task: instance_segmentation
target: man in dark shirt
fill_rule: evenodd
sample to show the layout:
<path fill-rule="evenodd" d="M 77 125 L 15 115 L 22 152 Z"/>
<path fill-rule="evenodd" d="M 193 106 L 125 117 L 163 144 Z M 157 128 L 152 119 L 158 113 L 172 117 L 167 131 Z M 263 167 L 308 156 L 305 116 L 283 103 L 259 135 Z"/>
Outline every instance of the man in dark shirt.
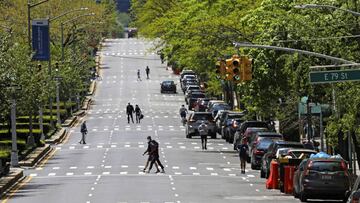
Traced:
<path fill-rule="evenodd" d="M 129 102 L 126 108 L 127 118 L 129 124 L 130 122 L 130 117 L 133 124 L 134 122 L 133 117 L 134 109 L 134 108 Z"/>
<path fill-rule="evenodd" d="M 154 163 L 161 167 L 162 171 L 161 169 L 161 173 L 165 173 L 164 168 L 164 167 L 160 161 L 159 159 L 158 144 L 156 141 L 151 139 L 151 136 L 149 136 L 147 137 L 148 143 L 148 147 L 146 151 L 145 151 L 143 155 L 145 155 L 147 152 L 149 155 L 150 166 L 147 172 L 148 173 L 150 172 L 152 168 Z M 158 168 L 157 169 L 156 173 L 159 173 L 160 171 Z"/>
<path fill-rule="evenodd" d="M 249 148 L 247 144 L 246 138 L 243 138 L 242 140 L 242 144 L 238 145 L 239 154 L 240 160 L 241 173 L 244 174 L 245 174 L 246 163 L 248 156 L 248 152 Z"/>

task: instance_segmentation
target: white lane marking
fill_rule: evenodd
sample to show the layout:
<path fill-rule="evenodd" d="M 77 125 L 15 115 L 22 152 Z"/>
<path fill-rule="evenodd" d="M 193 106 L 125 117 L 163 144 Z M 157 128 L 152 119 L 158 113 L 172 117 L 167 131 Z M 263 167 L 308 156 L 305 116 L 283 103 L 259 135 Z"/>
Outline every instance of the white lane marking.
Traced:
<path fill-rule="evenodd" d="M 112 166 L 105 166 L 104 168 L 108 169 L 112 168 Z"/>
<path fill-rule="evenodd" d="M 85 172 L 84 175 L 91 175 L 93 173 L 89 172 Z"/>
<path fill-rule="evenodd" d="M 180 146 L 181 149 L 186 149 L 186 146 Z"/>
<path fill-rule="evenodd" d="M 88 149 L 90 147 L 88 146 L 83 146 L 83 149 Z"/>
<path fill-rule="evenodd" d="M 173 174 L 178 175 L 182 175 L 182 173 L 180 172 L 176 172 Z"/>
<path fill-rule="evenodd" d="M 215 169 L 208 167 L 205 169 L 212 171 Z"/>
<path fill-rule="evenodd" d="M 98 145 L 97 148 L 103 148 L 103 146 L 102 145 Z"/>
<path fill-rule="evenodd" d="M 78 168 L 75 166 L 71 166 L 73 167 L 68 168 L 74 170 Z"/>
<path fill-rule="evenodd" d="M 198 168 L 194 167 L 189 167 L 191 171 L 192 170 L 196 170 Z"/>
<path fill-rule="evenodd" d="M 28 175 L 31 177 L 36 177 L 38 175 L 34 173 L 32 174 Z"/>
<path fill-rule="evenodd" d="M 247 175 L 247 177 L 255 178 L 254 177 L 256 176 L 249 174 L 251 175 Z"/>
<path fill-rule="evenodd" d="M 193 173 L 194 176 L 199 176 L 201 174 L 199 173 Z"/>
<path fill-rule="evenodd" d="M 211 176 L 218 176 L 218 173 L 211 173 Z"/>
<path fill-rule="evenodd" d="M 105 175 L 109 175 L 111 173 L 109 172 L 104 172 L 101 174 Z"/>
<path fill-rule="evenodd" d="M 222 169 L 225 171 L 231 171 L 231 169 L 227 168 Z"/>
<path fill-rule="evenodd" d="M 75 149 L 75 147 L 74 146 L 70 146 L 69 149 Z"/>
<path fill-rule="evenodd" d="M 70 172 L 65 174 L 67 175 L 65 176 L 71 176 L 75 174 L 71 172 Z"/>
<path fill-rule="evenodd" d="M 175 169 L 179 169 L 179 166 L 174 166 L 171 168 Z"/>
<path fill-rule="evenodd" d="M 228 174 L 228 176 L 236 176 L 236 174 Z"/>
<path fill-rule="evenodd" d="M 115 148 L 117 146 L 115 145 L 111 145 L 111 148 Z"/>
<path fill-rule="evenodd" d="M 127 172 L 120 172 L 121 175 L 125 175 L 129 173 Z"/>
<path fill-rule="evenodd" d="M 94 166 L 87 166 L 87 169 L 94 169 Z"/>
<path fill-rule="evenodd" d="M 55 173 L 49 173 L 48 176 L 55 176 L 57 174 Z"/>
<path fill-rule="evenodd" d="M 34 170 L 43 170 L 43 168 L 39 167 L 38 167 Z"/>
<path fill-rule="evenodd" d="M 126 165 L 121 165 L 121 168 L 128 168 L 128 166 Z"/>
<path fill-rule="evenodd" d="M 59 167 L 54 167 L 51 169 L 55 170 L 59 170 L 61 168 Z"/>

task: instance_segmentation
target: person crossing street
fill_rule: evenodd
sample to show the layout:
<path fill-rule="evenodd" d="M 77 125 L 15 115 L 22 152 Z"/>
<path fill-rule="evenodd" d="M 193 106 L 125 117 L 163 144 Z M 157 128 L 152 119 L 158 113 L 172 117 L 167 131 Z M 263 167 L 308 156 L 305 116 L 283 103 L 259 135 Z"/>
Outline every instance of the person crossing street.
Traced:
<path fill-rule="evenodd" d="M 135 107 L 136 123 L 140 123 L 141 117 L 142 112 L 139 106 L 136 104 Z"/>
<path fill-rule="evenodd" d="M 159 158 L 159 153 L 158 148 L 159 144 L 154 140 L 152 140 L 151 136 L 149 136 L 147 137 L 148 143 L 148 147 L 144 154 L 148 153 L 150 161 L 150 166 L 147 172 L 148 173 L 150 173 L 151 169 L 156 162 L 159 167 L 160 165 L 161 171 L 157 168 L 156 174 L 157 173 L 162 172 L 160 173 L 165 173 L 164 167 L 160 161 Z"/>
<path fill-rule="evenodd" d="M 82 135 L 82 137 L 80 141 L 79 140 L 79 144 L 86 144 L 86 143 L 85 139 L 88 131 L 87 129 L 86 122 L 85 120 L 81 125 L 80 131 Z"/>
<path fill-rule="evenodd" d="M 137 81 L 142 81 L 141 78 L 140 69 L 138 69 L 137 74 Z"/>
<path fill-rule="evenodd" d="M 185 125 L 186 121 L 186 116 L 188 112 L 188 111 L 184 105 L 183 104 L 180 108 L 179 113 L 181 117 L 182 124 Z"/>
<path fill-rule="evenodd" d="M 238 145 L 238 149 L 239 153 L 240 163 L 241 173 L 244 174 L 245 174 L 246 163 L 248 158 L 248 153 L 249 147 L 248 147 L 246 138 L 243 138 L 242 141 L 241 145 Z"/>
<path fill-rule="evenodd" d="M 126 108 L 127 118 L 129 124 L 130 122 L 130 117 L 133 124 L 134 122 L 133 117 L 134 109 L 134 108 L 129 102 Z"/>
<path fill-rule="evenodd" d="M 205 121 L 202 121 L 202 122 L 198 128 L 198 132 L 199 132 L 201 138 L 202 148 L 203 150 L 207 150 L 207 143 L 208 129 L 208 125 L 206 125 Z"/>
<path fill-rule="evenodd" d="M 146 71 L 147 79 L 149 79 L 150 69 L 147 65 L 145 71 Z"/>

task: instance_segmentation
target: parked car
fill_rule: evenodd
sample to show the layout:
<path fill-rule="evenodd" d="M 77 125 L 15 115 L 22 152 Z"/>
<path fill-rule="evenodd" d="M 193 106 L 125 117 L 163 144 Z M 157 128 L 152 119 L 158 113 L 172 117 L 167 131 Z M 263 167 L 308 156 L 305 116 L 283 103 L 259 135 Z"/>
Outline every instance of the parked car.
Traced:
<path fill-rule="evenodd" d="M 200 87 L 200 85 L 198 81 L 196 80 L 185 80 L 181 83 L 181 87 L 184 93 L 185 93 L 186 90 L 189 85 L 195 85 Z"/>
<path fill-rule="evenodd" d="M 225 110 L 219 110 L 217 114 L 214 118 L 216 123 L 216 128 L 217 132 L 221 135 L 221 132 L 223 123 L 226 116 L 226 114 L 227 114 L 231 111 Z"/>
<path fill-rule="evenodd" d="M 241 112 L 230 112 L 225 115 L 224 121 L 220 127 L 221 127 L 221 134 L 223 139 L 230 143 L 233 143 L 234 139 L 234 135 L 240 126 L 243 121 L 244 123 L 244 119 L 243 118 L 245 114 Z M 233 121 L 235 120 L 236 122 Z"/>
<path fill-rule="evenodd" d="M 253 146 L 251 151 L 249 151 L 250 161 L 251 165 L 251 169 L 256 170 L 256 169 L 260 169 L 261 164 L 261 160 L 264 155 L 268 150 L 269 146 L 274 142 L 274 140 L 270 138 L 265 138 L 267 139 L 263 139 L 258 142 Z"/>
<path fill-rule="evenodd" d="M 215 104 L 221 103 L 226 104 L 226 102 L 222 100 L 210 100 L 207 107 L 207 108 L 209 112 L 212 110 L 210 110 L 213 106 Z"/>
<path fill-rule="evenodd" d="M 211 113 L 207 112 L 194 112 L 190 114 L 188 120 L 186 124 L 186 138 L 191 138 L 194 136 L 199 136 L 198 132 L 198 128 L 202 121 L 206 121 L 205 122 L 208 126 L 209 131 L 209 135 L 210 137 L 215 139 L 216 138 L 215 123 Z"/>
<path fill-rule="evenodd" d="M 200 92 L 195 92 L 192 94 L 191 95 L 188 101 L 188 108 L 189 110 L 193 110 L 195 106 L 197 99 L 201 98 L 205 98 L 207 96 L 204 93 Z"/>
<path fill-rule="evenodd" d="M 188 103 L 189 97 L 190 99 L 192 93 L 204 93 L 205 95 L 205 91 L 201 90 L 200 87 L 201 86 L 196 86 L 190 85 L 185 92 L 185 102 Z"/>
<path fill-rule="evenodd" d="M 248 141 L 249 145 L 249 151 L 260 141 L 263 139 L 282 140 L 283 140 L 283 135 L 278 133 L 268 131 L 268 129 L 266 128 L 254 128 L 250 127 L 252 128 L 247 128 L 247 129 L 244 134 L 245 137 L 249 137 L 247 141 Z M 239 139 L 243 139 L 238 137 L 240 133 L 236 133 L 235 136 L 237 136 L 233 139 L 237 139 L 238 144 L 240 143 L 239 140 Z M 234 140 L 234 146 L 237 146 L 235 142 Z M 247 132 L 248 131 L 250 132 Z"/>
<path fill-rule="evenodd" d="M 207 107 L 207 105 L 210 100 L 209 98 L 198 98 L 195 104 L 194 111 L 203 112 L 205 112 Z"/>
<path fill-rule="evenodd" d="M 311 159 L 306 159 L 301 162 L 298 168 L 295 172 L 293 182 L 294 196 L 298 198 L 303 202 L 305 202 L 309 199 L 340 199 L 346 201 L 349 193 L 350 192 L 351 182 L 349 175 L 350 175 L 347 168 L 347 163 L 343 159 L 333 158 L 309 158 Z"/>
<path fill-rule="evenodd" d="M 169 92 L 174 93 L 178 92 L 176 90 L 176 83 L 175 85 L 174 81 L 168 80 L 166 81 L 164 81 L 160 84 L 161 86 L 160 92 L 162 93 Z"/>
<path fill-rule="evenodd" d="M 196 73 L 192 70 L 183 70 L 180 74 L 180 82 L 182 82 L 182 78 L 183 79 L 185 75 L 196 75 Z"/>
<path fill-rule="evenodd" d="M 240 125 L 244 120 L 241 116 L 240 118 L 237 118 L 229 119 L 225 121 L 225 125 L 223 126 L 222 133 L 224 137 L 227 142 L 232 143 L 234 135 L 236 131 Z"/>
<path fill-rule="evenodd" d="M 266 154 L 262 157 L 260 169 L 260 177 L 263 178 L 267 178 L 269 177 L 270 169 L 270 164 L 272 160 L 272 159 L 276 158 L 276 153 L 279 148 L 298 148 L 303 149 L 304 147 L 304 145 L 298 142 L 279 141 L 274 141 L 276 142 L 271 143 Z"/>
<path fill-rule="evenodd" d="M 268 128 L 258 127 L 248 127 L 242 135 L 240 132 L 241 131 L 238 131 L 234 133 L 234 137 L 233 142 L 234 150 L 236 150 L 238 145 L 241 144 L 241 140 L 244 139 L 246 139 L 247 142 L 249 147 L 249 151 L 251 151 L 251 148 L 255 145 L 254 140 L 255 142 L 256 133 L 259 132 L 265 132 L 270 130 Z"/>
<path fill-rule="evenodd" d="M 215 117 L 218 111 L 221 110 L 230 110 L 232 109 L 228 104 L 224 103 L 217 103 L 219 104 L 214 104 L 209 110 L 213 115 Z"/>
<path fill-rule="evenodd" d="M 187 80 L 198 80 L 196 75 L 194 74 L 188 74 L 183 76 L 182 81 Z"/>

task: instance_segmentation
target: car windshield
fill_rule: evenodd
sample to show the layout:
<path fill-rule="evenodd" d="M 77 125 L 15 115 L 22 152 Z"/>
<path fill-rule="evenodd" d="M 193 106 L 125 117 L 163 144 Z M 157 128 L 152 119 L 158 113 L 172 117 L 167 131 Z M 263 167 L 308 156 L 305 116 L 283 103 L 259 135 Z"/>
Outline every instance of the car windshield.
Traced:
<path fill-rule="evenodd" d="M 193 118 L 191 119 L 196 120 L 212 120 L 213 118 L 211 114 L 194 114 Z"/>
<path fill-rule="evenodd" d="M 260 133 L 259 138 L 282 138 L 283 136 L 279 134 L 261 134 Z"/>
<path fill-rule="evenodd" d="M 312 161 L 309 165 L 309 170 L 317 171 L 321 172 L 326 171 L 343 171 L 342 167 L 341 166 L 341 162 L 339 161 Z"/>
<path fill-rule="evenodd" d="M 225 104 L 218 104 L 214 106 L 213 109 L 216 110 L 220 110 L 221 109 L 226 110 L 230 110 L 231 108 L 229 105 Z"/>
<path fill-rule="evenodd" d="M 165 81 L 164 80 L 163 85 L 171 85 L 175 83 L 172 81 Z"/>
<path fill-rule="evenodd" d="M 285 143 L 287 144 L 280 144 L 278 148 L 304 148 L 304 145 L 300 144 L 291 144 Z"/>
<path fill-rule="evenodd" d="M 188 90 L 199 90 L 201 88 L 198 86 L 190 86 L 189 85 Z"/>

